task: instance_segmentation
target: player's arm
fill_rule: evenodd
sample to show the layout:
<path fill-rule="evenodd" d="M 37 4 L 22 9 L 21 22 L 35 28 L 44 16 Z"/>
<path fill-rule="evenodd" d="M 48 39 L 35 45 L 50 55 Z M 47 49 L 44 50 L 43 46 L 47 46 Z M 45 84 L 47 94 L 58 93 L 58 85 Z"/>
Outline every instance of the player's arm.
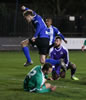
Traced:
<path fill-rule="evenodd" d="M 40 25 L 37 21 L 36 24 L 36 31 L 33 37 L 32 38 L 33 43 L 38 36 L 40 32 Z"/>
<path fill-rule="evenodd" d="M 20 8 L 24 11 L 28 11 L 27 10 L 31 12 L 35 15 L 36 15 L 36 11 L 35 13 L 32 9 L 30 9 L 24 6 L 23 6 Z"/>
<path fill-rule="evenodd" d="M 34 35 L 35 38 L 37 38 L 40 32 L 40 27 L 41 27 L 39 23 L 37 22 L 39 21 L 34 22 L 36 23 L 36 31 Z"/>
<path fill-rule="evenodd" d="M 54 29 L 57 34 L 58 35 L 63 39 L 66 44 L 67 42 L 67 41 L 62 34 L 57 28 L 54 28 Z"/>
<path fill-rule="evenodd" d="M 54 59 L 54 52 L 53 50 L 50 54 L 50 58 Z"/>
<path fill-rule="evenodd" d="M 44 93 L 52 91 L 51 90 L 50 88 L 46 88 L 46 86 L 45 85 L 41 86 L 41 82 L 40 79 L 39 81 L 37 77 L 36 82 L 36 87 L 34 88 L 36 88 L 35 92 L 40 93 Z"/>
<path fill-rule="evenodd" d="M 64 60 L 66 61 L 64 61 L 66 65 L 66 67 L 68 67 L 69 61 L 69 53 L 67 49 L 65 51 L 65 59 Z"/>

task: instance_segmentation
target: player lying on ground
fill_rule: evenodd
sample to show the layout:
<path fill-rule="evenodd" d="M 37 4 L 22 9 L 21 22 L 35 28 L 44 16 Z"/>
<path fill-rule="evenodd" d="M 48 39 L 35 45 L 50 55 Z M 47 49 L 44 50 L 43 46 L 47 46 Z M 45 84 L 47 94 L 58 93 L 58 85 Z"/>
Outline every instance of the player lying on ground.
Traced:
<path fill-rule="evenodd" d="M 29 92 L 33 92 L 42 93 L 54 91 L 56 90 L 56 86 L 52 86 L 50 83 L 46 83 L 47 79 L 46 80 L 46 75 L 47 75 L 52 72 L 52 65 L 50 63 L 46 63 L 42 66 L 38 65 L 31 70 L 27 75 L 25 78 L 24 83 L 24 90 Z"/>
<path fill-rule="evenodd" d="M 40 61 L 43 65 L 46 61 L 46 56 L 48 52 L 49 44 L 49 37 L 46 24 L 44 22 L 42 18 L 32 10 L 28 8 L 27 8 L 24 6 L 22 6 L 22 10 L 24 10 L 23 15 L 29 24 L 29 22 L 32 22 L 35 27 L 36 32 L 35 33 L 33 37 L 31 38 L 33 39 L 27 39 L 21 42 L 21 45 L 24 53 L 27 59 L 27 62 L 23 65 L 25 66 L 27 66 L 33 63 L 31 61 L 28 45 L 30 44 L 35 45 L 37 45 L 39 51 L 40 57 Z M 48 59 L 47 58 L 48 62 L 54 63 L 61 64 L 61 61 L 60 60 Z"/>
<path fill-rule="evenodd" d="M 82 51 L 84 51 L 86 44 L 86 40 L 85 40 L 82 47 Z"/>
<path fill-rule="evenodd" d="M 69 53 L 67 49 L 63 46 L 60 44 L 62 44 L 62 40 L 60 36 L 59 38 L 58 35 L 55 39 L 54 48 L 52 52 L 51 53 L 51 58 L 56 60 L 63 59 L 66 65 L 66 69 L 65 70 L 64 68 L 62 72 L 60 72 L 62 67 L 57 64 L 56 66 L 55 64 L 55 68 L 53 68 L 52 76 L 54 80 L 59 78 L 60 77 L 64 78 L 66 73 L 66 70 L 71 69 L 71 79 L 75 80 L 79 80 L 76 76 L 75 78 L 76 66 L 76 65 L 70 62 L 69 61 Z"/>

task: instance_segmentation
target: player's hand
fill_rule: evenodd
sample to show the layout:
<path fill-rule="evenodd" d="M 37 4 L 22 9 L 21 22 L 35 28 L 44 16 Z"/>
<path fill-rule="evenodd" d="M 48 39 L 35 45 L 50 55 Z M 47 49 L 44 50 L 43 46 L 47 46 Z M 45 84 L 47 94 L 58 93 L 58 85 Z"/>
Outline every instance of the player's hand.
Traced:
<path fill-rule="evenodd" d="M 82 46 L 81 50 L 82 49 L 83 52 L 85 47 L 86 46 Z"/>
<path fill-rule="evenodd" d="M 47 82 L 47 79 L 44 79 L 45 83 Z"/>
<path fill-rule="evenodd" d="M 22 6 L 21 9 L 24 10 L 27 8 L 24 6 Z"/>
<path fill-rule="evenodd" d="M 53 79 L 54 78 L 50 77 L 47 79 L 53 81 Z"/>
<path fill-rule="evenodd" d="M 34 43 L 36 38 L 34 37 L 33 37 L 32 40 Z"/>
<path fill-rule="evenodd" d="M 56 90 L 56 86 L 51 86 L 51 91 L 55 91 Z"/>
<path fill-rule="evenodd" d="M 67 40 L 65 40 L 64 41 L 67 45 Z"/>

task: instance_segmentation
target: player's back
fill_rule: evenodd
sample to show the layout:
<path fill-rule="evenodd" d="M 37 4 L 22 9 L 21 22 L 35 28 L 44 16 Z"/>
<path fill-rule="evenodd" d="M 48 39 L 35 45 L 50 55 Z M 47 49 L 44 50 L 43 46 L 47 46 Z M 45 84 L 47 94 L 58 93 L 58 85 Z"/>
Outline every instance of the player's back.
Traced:
<path fill-rule="evenodd" d="M 47 31 L 47 27 L 44 21 L 41 16 L 36 14 L 32 22 L 36 30 L 38 28 L 39 31 L 38 36 L 38 37 L 43 38 L 41 37 L 49 38 L 48 32 Z"/>
<path fill-rule="evenodd" d="M 29 88 L 34 87 L 35 89 L 35 85 L 38 83 L 36 83 L 38 79 L 40 81 L 42 77 L 41 66 L 39 65 L 37 66 L 30 71 L 27 75 L 29 77 L 28 88 L 31 87 Z"/>

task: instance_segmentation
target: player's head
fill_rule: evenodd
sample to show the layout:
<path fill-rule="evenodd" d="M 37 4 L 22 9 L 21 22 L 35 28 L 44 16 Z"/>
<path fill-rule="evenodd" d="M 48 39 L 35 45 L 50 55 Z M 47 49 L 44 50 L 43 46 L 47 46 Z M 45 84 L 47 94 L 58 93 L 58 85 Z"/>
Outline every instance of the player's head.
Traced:
<path fill-rule="evenodd" d="M 46 22 L 45 20 L 47 27 L 50 27 L 52 24 L 52 19 L 50 18 L 46 18 Z"/>
<path fill-rule="evenodd" d="M 27 10 L 23 12 L 23 15 L 28 22 L 31 22 L 34 17 L 33 11 L 32 11 Z"/>
<path fill-rule="evenodd" d="M 55 46 L 57 47 L 61 46 L 62 40 L 60 36 L 56 36 L 55 39 Z"/>
<path fill-rule="evenodd" d="M 49 63 L 45 63 L 43 66 L 42 70 L 44 74 L 48 74 L 52 72 L 52 65 Z"/>

